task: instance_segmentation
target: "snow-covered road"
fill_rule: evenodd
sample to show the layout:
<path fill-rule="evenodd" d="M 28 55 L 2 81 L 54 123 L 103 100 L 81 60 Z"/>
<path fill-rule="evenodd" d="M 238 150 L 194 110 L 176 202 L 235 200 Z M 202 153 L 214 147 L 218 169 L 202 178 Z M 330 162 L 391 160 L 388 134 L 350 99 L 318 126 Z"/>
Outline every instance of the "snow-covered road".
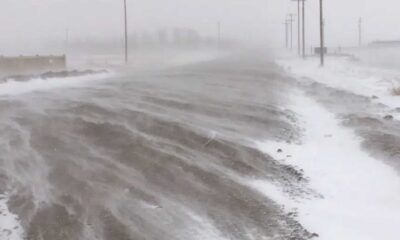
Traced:
<path fill-rule="evenodd" d="M 21 83 L 11 82 L 0 84 L 0 194 L 7 194 L 7 198 L 0 202 L 10 214 L 0 217 L 0 222 L 9 223 L 2 231 L 13 234 L 14 239 L 43 240 L 107 240 L 111 239 L 214 240 L 266 240 L 309 239 L 309 234 L 292 216 L 288 216 L 274 201 L 243 184 L 240 179 L 260 176 L 289 184 L 289 188 L 298 184 L 298 173 L 289 167 L 265 155 L 250 144 L 255 139 L 283 139 L 289 141 L 297 137 L 292 114 L 281 107 L 287 99 L 281 93 L 292 87 L 293 82 L 265 56 L 235 56 L 165 69 L 119 72 L 114 75 L 49 80 L 32 80 Z M 18 225 L 23 226 L 20 232 L 13 228 Z"/>
<path fill-rule="evenodd" d="M 378 71 L 372 74 L 360 67 L 365 79 L 338 62 L 322 70 L 312 61 L 301 62 L 297 60 L 274 64 L 268 55 L 264 56 L 256 52 L 165 69 L 120 72 L 91 78 L 57 79 L 53 81 L 34 79 L 22 83 L 13 81 L 0 84 L 0 228 L 0 239 L 56 240 L 101 239 L 226 240 L 310 240 L 398 240 L 398 224 L 400 220 L 400 160 L 400 126 L 392 99 L 398 100 L 389 94 L 390 84 L 397 74 L 382 74 Z M 383 119 L 386 114 L 393 114 L 393 120 Z"/>

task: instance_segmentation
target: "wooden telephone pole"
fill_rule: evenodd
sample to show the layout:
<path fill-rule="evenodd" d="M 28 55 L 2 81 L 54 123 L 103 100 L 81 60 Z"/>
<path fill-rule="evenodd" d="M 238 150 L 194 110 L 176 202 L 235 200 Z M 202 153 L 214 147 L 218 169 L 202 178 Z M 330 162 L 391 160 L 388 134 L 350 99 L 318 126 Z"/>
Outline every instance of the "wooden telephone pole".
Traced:
<path fill-rule="evenodd" d="M 302 4 L 302 39 L 303 37 L 302 42 L 303 46 L 302 47 L 302 55 L 304 59 L 306 57 L 305 40 L 305 0 L 301 0 Z"/>
<path fill-rule="evenodd" d="M 285 46 L 287 50 L 289 47 L 289 32 L 288 34 L 289 30 L 288 28 L 289 26 L 289 20 L 288 22 L 287 18 L 283 24 L 285 25 Z"/>
<path fill-rule="evenodd" d="M 125 40 L 125 64 L 128 64 L 129 60 L 129 59 L 128 50 L 129 52 L 128 45 L 128 30 L 127 13 L 127 0 L 124 0 L 124 24 Z"/>
<path fill-rule="evenodd" d="M 320 2 L 320 63 L 323 68 L 324 64 L 324 56 L 325 52 L 324 39 L 324 26 L 323 9 L 323 0 L 318 1 Z"/>
<path fill-rule="evenodd" d="M 301 54 L 304 59 L 305 57 L 306 50 L 305 47 L 305 22 L 305 1 L 307 0 L 291 0 L 297 2 L 298 14 L 298 51 L 299 57 Z"/>
<path fill-rule="evenodd" d="M 218 44 L 218 48 L 222 47 L 221 46 L 221 24 L 220 20 L 217 24 L 217 36 L 218 40 L 217 38 Z"/>
<path fill-rule="evenodd" d="M 293 23 L 295 20 L 294 21 L 294 16 L 297 16 L 294 14 L 288 14 L 288 18 L 289 17 L 287 21 L 289 22 L 290 30 L 290 49 L 293 49 Z"/>
<path fill-rule="evenodd" d="M 298 30 L 297 28 L 298 36 L 298 54 L 300 57 L 301 53 L 301 36 L 300 32 L 301 24 L 300 14 L 301 16 L 300 9 L 300 1 L 297 1 L 297 6 L 298 14 L 297 12 L 298 22 Z"/>
<path fill-rule="evenodd" d="M 362 47 L 362 19 L 360 16 L 359 21 L 359 27 L 358 25 L 359 29 L 359 47 Z"/>

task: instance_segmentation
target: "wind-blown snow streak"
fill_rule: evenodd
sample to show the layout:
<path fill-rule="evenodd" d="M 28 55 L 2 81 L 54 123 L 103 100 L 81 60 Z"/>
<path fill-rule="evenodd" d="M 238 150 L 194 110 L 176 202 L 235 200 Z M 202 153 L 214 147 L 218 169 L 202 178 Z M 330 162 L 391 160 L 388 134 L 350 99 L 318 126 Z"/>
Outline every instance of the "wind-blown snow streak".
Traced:
<path fill-rule="evenodd" d="M 276 186 L 260 181 L 253 182 L 252 186 L 277 201 L 285 205 L 287 209 L 297 208 L 299 213 L 299 219 L 310 231 L 317 232 L 322 240 L 375 240 L 379 239 L 392 240 L 397 240 L 399 236 L 400 210 L 400 179 L 394 170 L 377 160 L 372 158 L 360 149 L 360 141 L 350 129 L 342 127 L 334 115 L 306 96 L 296 93 L 292 99 L 293 104 L 291 110 L 299 114 L 304 132 L 302 144 L 292 144 L 272 142 L 257 143 L 259 148 L 275 158 L 297 166 L 303 169 L 310 180 L 311 187 L 324 196 L 322 198 L 302 199 L 294 199 L 281 192 Z M 276 149 L 282 149 L 283 153 L 278 153 Z"/>
<path fill-rule="evenodd" d="M 13 96 L 33 92 L 39 91 L 43 91 L 60 88 L 72 87 L 81 86 L 89 83 L 95 80 L 100 80 L 111 77 L 113 75 L 110 73 L 100 73 L 102 74 L 97 74 L 85 76 L 75 77 L 58 78 L 46 79 L 37 78 L 27 81 L 9 81 L 4 83 L 0 83 L 0 96 Z"/>

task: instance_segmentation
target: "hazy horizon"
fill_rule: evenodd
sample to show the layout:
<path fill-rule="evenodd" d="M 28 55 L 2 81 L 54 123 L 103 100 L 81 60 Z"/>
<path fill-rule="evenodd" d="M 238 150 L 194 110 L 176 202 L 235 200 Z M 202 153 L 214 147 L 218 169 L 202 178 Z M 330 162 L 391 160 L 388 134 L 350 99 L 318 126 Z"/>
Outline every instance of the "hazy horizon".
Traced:
<path fill-rule="evenodd" d="M 128 0 L 129 22 L 129 30 L 130 34 L 166 28 L 182 27 L 195 29 L 203 36 L 216 36 L 217 22 L 221 22 L 223 37 L 237 40 L 250 44 L 264 45 L 268 47 L 282 47 L 284 38 L 284 21 L 287 13 L 297 13 L 297 3 L 287 0 L 283 1 L 261 0 L 246 1 L 242 0 L 199 0 L 195 1 L 175 0 L 148 0 L 144 1 Z M 48 41 L 55 40 L 64 41 L 67 28 L 71 39 L 80 39 L 91 38 L 120 40 L 123 35 L 123 0 L 97 0 L 29 0 L 21 1 L 5 0 L 2 5 L 0 17 L 2 33 L 0 39 L 0 54 L 23 54 L 27 52 L 40 52 Z M 378 2 L 355 0 L 351 2 L 344 0 L 338 0 L 333 2 L 325 1 L 326 40 L 329 47 L 348 46 L 355 46 L 358 42 L 358 18 L 363 17 L 363 32 L 364 44 L 376 40 L 391 40 L 400 38 L 400 34 L 391 30 L 399 18 L 396 14 L 396 6 L 400 4 L 393 0 L 385 0 Z M 313 46 L 318 43 L 318 0 L 308 0 L 306 4 L 306 29 L 307 47 Z M 295 38 L 297 33 L 297 25 L 295 22 L 293 31 Z"/>

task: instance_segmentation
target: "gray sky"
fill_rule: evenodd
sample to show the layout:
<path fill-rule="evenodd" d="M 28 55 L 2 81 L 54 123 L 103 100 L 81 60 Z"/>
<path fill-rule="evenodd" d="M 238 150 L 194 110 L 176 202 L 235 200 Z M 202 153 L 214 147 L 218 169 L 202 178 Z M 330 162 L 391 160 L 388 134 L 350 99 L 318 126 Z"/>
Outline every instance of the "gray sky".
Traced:
<path fill-rule="evenodd" d="M 283 23 L 286 13 L 296 13 L 296 4 L 288 0 L 128 0 L 129 8 L 129 21 L 130 31 L 154 30 L 158 28 L 169 27 L 192 27 L 197 29 L 204 35 L 211 35 L 216 33 L 216 21 L 221 21 L 224 35 L 255 43 L 267 43 L 271 46 L 280 46 L 284 36 L 284 28 Z M 122 35 L 122 0 L 2 0 L 2 5 L 0 9 L 0 24 L 2 31 L 0 38 L 1 52 L 5 54 L 18 50 L 22 52 L 48 40 L 57 38 L 63 39 L 65 35 L 65 29 L 70 28 L 71 38 L 104 37 L 120 39 Z M 357 23 L 359 16 L 364 18 L 364 34 L 366 41 L 381 39 L 400 39 L 400 32 L 393 31 L 396 27 L 400 19 L 399 11 L 400 3 L 396 0 L 383 0 L 379 1 L 365 0 L 325 0 L 327 44 L 331 46 L 342 46 L 355 45 L 357 41 Z M 318 0 L 307 0 L 307 35 L 310 45 L 316 44 L 318 39 Z"/>

